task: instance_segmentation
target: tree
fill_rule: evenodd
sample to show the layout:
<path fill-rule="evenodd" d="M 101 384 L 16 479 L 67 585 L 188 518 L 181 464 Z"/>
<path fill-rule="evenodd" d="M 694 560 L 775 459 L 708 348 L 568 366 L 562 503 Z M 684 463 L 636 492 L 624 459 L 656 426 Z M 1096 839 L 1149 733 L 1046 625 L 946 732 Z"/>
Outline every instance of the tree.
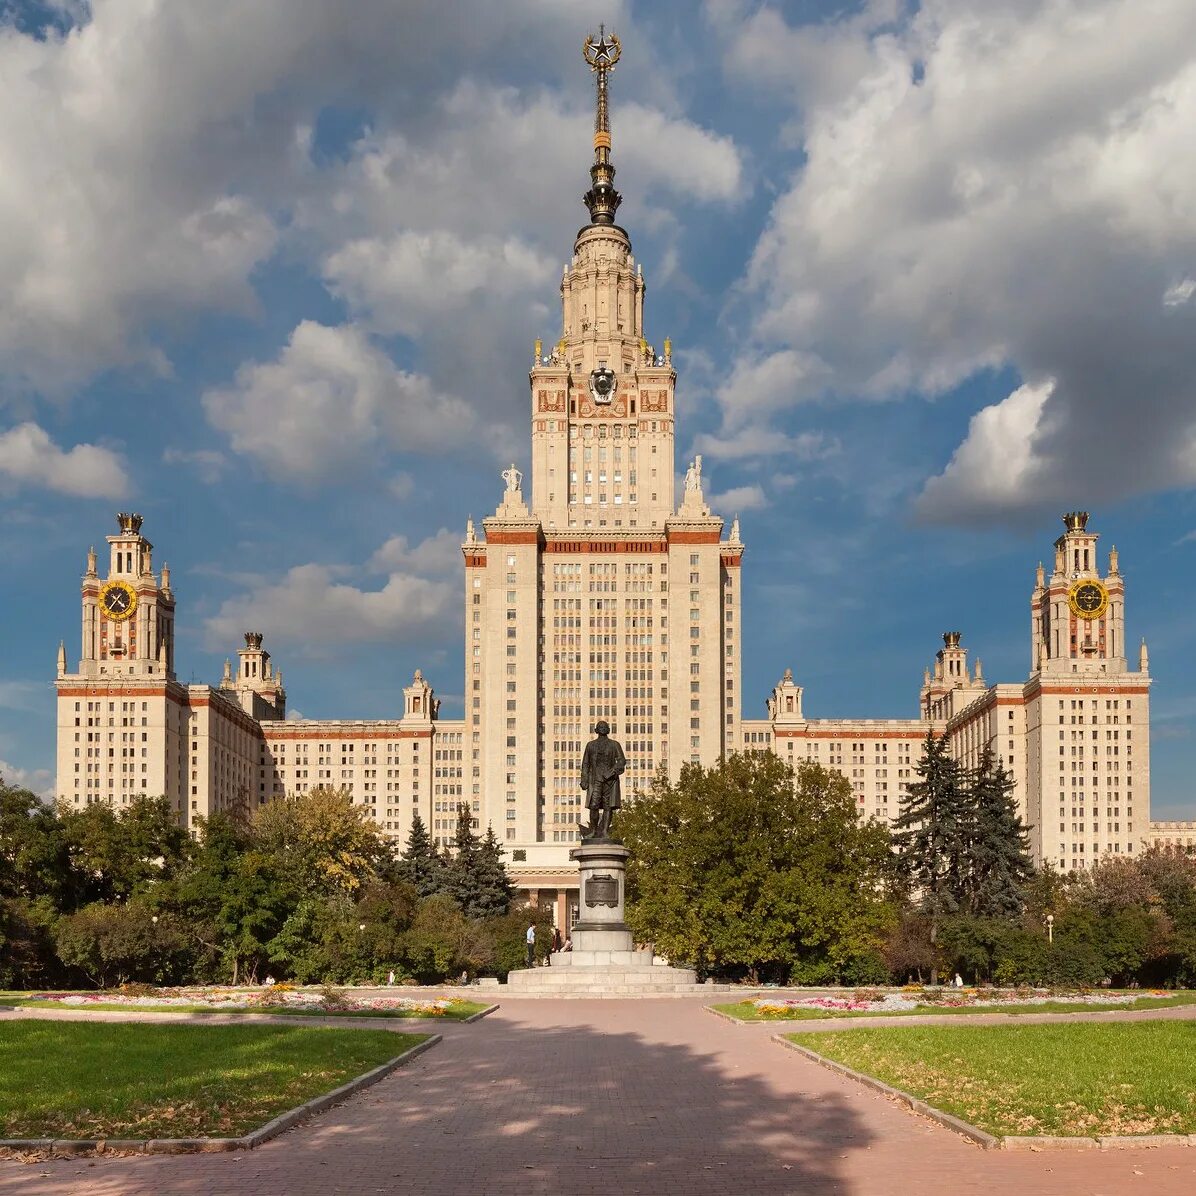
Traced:
<path fill-rule="evenodd" d="M 0 897 L 22 897 L 30 900 L 48 897 L 59 905 L 69 889 L 71 881 L 70 860 L 61 824 L 54 811 L 31 791 L 5 785 L 0 778 Z"/>
<path fill-rule="evenodd" d="M 393 869 L 397 878 L 413 886 L 420 897 L 426 897 L 440 891 L 443 882 L 444 862 L 418 812 L 414 816 L 405 849 Z"/>
<path fill-rule="evenodd" d="M 477 864 L 478 890 L 473 916 L 485 918 L 501 917 L 507 913 L 515 894 L 515 889 L 503 863 L 504 849 L 496 836 L 492 825 L 488 824 L 486 833 L 481 842 Z"/>
<path fill-rule="evenodd" d="M 899 873 L 907 888 L 930 918 L 930 942 L 936 945 L 942 917 L 958 913 L 966 901 L 969 868 L 968 857 L 971 818 L 959 763 L 951 756 L 946 738 L 928 731 L 917 770 L 919 778 L 899 800 L 899 812 L 893 823 Z M 937 983 L 937 967 L 932 966 L 931 983 Z"/>
<path fill-rule="evenodd" d="M 985 746 L 979 766 L 969 778 L 968 796 L 971 812 L 969 855 L 969 912 L 978 918 L 1016 918 L 1025 904 L 1027 885 L 1034 873 L 1027 828 L 1023 826 L 1014 795 L 1015 782 L 990 746 Z"/>
<path fill-rule="evenodd" d="M 474 830 L 470 808 L 465 802 L 458 805 L 458 816 L 452 854 L 444 864 L 441 880 L 441 891 L 453 899 L 467 917 L 480 919 L 499 916 L 507 912 L 514 892 L 502 862 L 502 849 L 489 826 L 484 839 L 480 839 Z"/>
<path fill-rule="evenodd" d="M 178 983 L 188 972 L 187 948 L 184 930 L 172 914 L 154 914 L 152 905 L 140 900 L 121 904 L 94 903 L 59 920 L 55 932 L 57 951 L 64 964 L 79 969 L 100 987 L 110 987 L 134 980 L 157 983 Z"/>
<path fill-rule="evenodd" d="M 72 870 L 72 905 L 101 901 L 125 900 L 148 886 L 170 878 L 183 866 L 191 851 L 191 839 L 179 824 L 168 798 L 139 795 L 120 811 L 101 801 L 76 809 L 62 805 L 57 812 Z"/>
<path fill-rule="evenodd" d="M 813 982 L 883 973 L 878 947 L 893 911 L 883 895 L 890 870 L 889 836 L 882 824 L 858 820 L 849 781 L 814 764 L 803 763 L 796 772 L 772 755 L 733 755 L 708 769 L 686 764 L 676 785 L 662 773 L 622 811 L 619 828 L 631 852 L 627 919 L 638 940 L 651 942 L 673 962 L 695 966 L 703 973 Z"/>
<path fill-rule="evenodd" d="M 282 858 L 259 849 L 252 830 L 240 824 L 235 817 L 219 812 L 199 824 L 200 836 L 198 850 L 165 899 L 174 903 L 195 937 L 200 966 L 215 979 L 236 984 L 247 975 L 254 976 L 267 958 L 268 948 L 303 892 Z"/>
<path fill-rule="evenodd" d="M 354 805 L 347 791 L 319 787 L 306 794 L 268 803 L 256 811 L 251 828 L 257 849 L 273 857 L 296 890 L 314 894 L 355 894 L 389 857 L 389 847 L 380 828 L 363 806 Z"/>
<path fill-rule="evenodd" d="M 489 965 L 493 959 L 493 944 L 480 923 L 466 918 L 458 905 L 448 895 L 436 895 L 422 901 L 411 926 L 403 938 L 403 963 L 407 971 L 423 983 L 436 983 L 461 972 L 476 973 Z"/>

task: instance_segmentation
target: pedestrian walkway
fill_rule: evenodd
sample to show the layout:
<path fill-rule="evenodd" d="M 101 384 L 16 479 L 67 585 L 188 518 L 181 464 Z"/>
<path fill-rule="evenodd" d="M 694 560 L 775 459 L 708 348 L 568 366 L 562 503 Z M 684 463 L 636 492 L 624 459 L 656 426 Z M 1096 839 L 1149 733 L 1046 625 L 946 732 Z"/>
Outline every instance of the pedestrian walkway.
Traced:
<path fill-rule="evenodd" d="M 400 1193 L 415 1196 L 623 1196 L 767 1196 L 781 1193 L 805 1196 L 904 1196 L 922 1190 L 1017 1192 L 1017 1196 L 1190 1196 L 1196 1189 L 1196 1148 L 1070 1153 L 988 1153 L 771 1041 L 771 1035 L 710 1016 L 700 1001 L 514 1001 L 476 1025 L 441 1025 L 444 1043 L 356 1098 L 255 1151 L 235 1154 L 56 1160 L 32 1165 L 0 1162 L 2 1196 L 210 1196 L 322 1196 Z"/>

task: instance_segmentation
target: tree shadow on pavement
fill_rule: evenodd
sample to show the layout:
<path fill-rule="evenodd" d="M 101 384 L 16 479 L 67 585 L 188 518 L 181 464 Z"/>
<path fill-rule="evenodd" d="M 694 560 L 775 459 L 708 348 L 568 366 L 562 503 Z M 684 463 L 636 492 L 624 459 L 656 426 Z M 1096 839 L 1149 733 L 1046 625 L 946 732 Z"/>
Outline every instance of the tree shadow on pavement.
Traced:
<path fill-rule="evenodd" d="M 842 1173 L 843 1158 L 868 1146 L 873 1138 L 849 1099 L 833 1091 L 801 1092 L 796 1058 L 774 1043 L 749 1044 L 741 1029 L 719 1026 L 691 1006 L 684 1011 L 663 1000 L 647 1011 L 640 1002 L 551 1003 L 513 1003 L 474 1026 L 446 1027 L 445 1042 L 359 1096 L 251 1153 L 102 1159 L 89 1169 L 83 1160 L 67 1160 L 14 1170 L 15 1164 L 0 1165 L 0 1192 L 36 1196 L 85 1192 L 92 1196 L 164 1196 L 246 1192 L 258 1196 L 385 1192 L 429 1196 L 637 1196 L 691 1196 L 851 1193 Z M 569 1024 L 586 1016 L 596 1025 Z"/>

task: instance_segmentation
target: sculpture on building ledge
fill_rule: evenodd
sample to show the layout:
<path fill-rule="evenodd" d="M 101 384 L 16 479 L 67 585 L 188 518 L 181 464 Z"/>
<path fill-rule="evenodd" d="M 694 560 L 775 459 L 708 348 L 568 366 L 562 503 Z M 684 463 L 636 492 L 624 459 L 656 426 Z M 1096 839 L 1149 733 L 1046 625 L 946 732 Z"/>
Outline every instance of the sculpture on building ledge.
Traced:
<path fill-rule="evenodd" d="M 520 491 L 523 474 L 513 464 L 506 470 L 502 471 L 501 475 L 506 485 L 506 490 L 508 493 Z"/>
<path fill-rule="evenodd" d="M 692 463 L 688 467 L 685 480 L 685 492 L 701 494 L 701 482 L 702 460 L 701 455 L 697 455 Z"/>
<path fill-rule="evenodd" d="M 581 788 L 587 795 L 586 805 L 589 811 L 589 825 L 581 827 L 582 840 L 609 840 L 614 811 L 621 808 L 621 784 L 619 779 L 626 767 L 626 758 L 621 744 L 610 737 L 610 726 L 604 719 L 593 727 L 597 738 L 589 742 L 584 750 L 581 768 Z"/>

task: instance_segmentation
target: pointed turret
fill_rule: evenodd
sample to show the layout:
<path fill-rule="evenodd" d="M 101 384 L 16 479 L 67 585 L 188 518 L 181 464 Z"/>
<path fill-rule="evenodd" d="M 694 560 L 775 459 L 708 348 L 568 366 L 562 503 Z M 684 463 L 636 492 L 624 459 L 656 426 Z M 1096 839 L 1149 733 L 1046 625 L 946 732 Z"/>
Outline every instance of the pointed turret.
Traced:
<path fill-rule="evenodd" d="M 65 645 L 64 641 L 60 641 L 57 657 L 57 674 L 60 678 L 65 675 L 67 668 Z"/>
<path fill-rule="evenodd" d="M 1141 642 L 1139 654 L 1139 672 L 1145 674 L 1149 674 L 1149 655 L 1146 640 L 1143 638 Z"/>

